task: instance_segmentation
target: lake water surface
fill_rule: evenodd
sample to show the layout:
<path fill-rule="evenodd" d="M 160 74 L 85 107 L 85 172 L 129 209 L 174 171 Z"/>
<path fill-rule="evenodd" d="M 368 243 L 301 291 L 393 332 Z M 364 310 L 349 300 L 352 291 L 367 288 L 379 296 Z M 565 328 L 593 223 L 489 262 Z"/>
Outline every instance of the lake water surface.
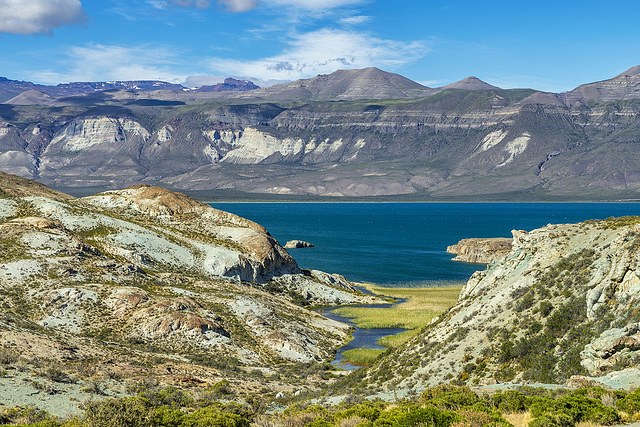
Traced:
<path fill-rule="evenodd" d="M 485 267 L 451 261 L 452 255 L 446 253 L 446 246 L 457 243 L 461 238 L 480 237 L 511 237 L 511 229 L 531 230 L 552 223 L 578 222 L 589 219 L 603 219 L 613 216 L 640 215 L 640 203 L 210 203 L 213 207 L 240 215 L 264 226 L 283 246 L 288 240 L 299 239 L 313 243 L 315 247 L 289 251 L 301 267 L 342 274 L 351 281 L 368 282 L 393 286 L 439 281 L 466 281 L 473 272 Z"/>

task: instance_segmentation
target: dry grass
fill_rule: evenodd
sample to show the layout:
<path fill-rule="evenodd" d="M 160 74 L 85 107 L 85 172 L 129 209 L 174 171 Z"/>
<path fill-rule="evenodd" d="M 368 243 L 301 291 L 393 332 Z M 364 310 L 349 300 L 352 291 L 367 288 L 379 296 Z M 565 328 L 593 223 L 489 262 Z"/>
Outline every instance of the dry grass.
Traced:
<path fill-rule="evenodd" d="M 529 423 L 533 418 L 530 412 L 526 412 L 514 413 L 507 414 L 503 414 L 503 418 L 510 423 L 515 427 L 527 427 Z"/>
<path fill-rule="evenodd" d="M 337 427 L 354 427 L 362 423 L 368 422 L 367 421 L 367 420 L 356 415 L 346 418 L 342 419 L 337 422 Z"/>

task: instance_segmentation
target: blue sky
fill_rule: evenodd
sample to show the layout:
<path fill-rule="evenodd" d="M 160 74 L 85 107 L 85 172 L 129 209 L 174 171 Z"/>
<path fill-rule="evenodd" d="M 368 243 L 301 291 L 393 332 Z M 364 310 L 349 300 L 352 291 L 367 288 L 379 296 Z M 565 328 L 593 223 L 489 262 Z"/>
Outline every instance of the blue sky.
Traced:
<path fill-rule="evenodd" d="M 375 66 L 433 87 L 445 85 L 471 75 L 503 88 L 525 87 L 556 92 L 568 91 L 581 84 L 610 78 L 640 63 L 640 0 L 565 0 L 525 2 L 510 1 L 348 0 L 0 0 L 0 77 L 50 84 L 78 81 L 141 80 L 164 80 L 192 86 L 217 83 L 230 76 L 253 81 L 262 86 L 329 73 L 338 69 Z"/>

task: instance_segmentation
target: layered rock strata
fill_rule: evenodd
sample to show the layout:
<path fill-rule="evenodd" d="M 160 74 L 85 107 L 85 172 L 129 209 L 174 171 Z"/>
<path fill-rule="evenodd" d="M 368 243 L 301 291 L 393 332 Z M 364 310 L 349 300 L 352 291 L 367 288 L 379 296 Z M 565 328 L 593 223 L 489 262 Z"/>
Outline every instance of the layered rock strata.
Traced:
<path fill-rule="evenodd" d="M 470 238 L 463 239 L 455 245 L 447 246 L 446 253 L 457 255 L 451 260 L 463 262 L 487 264 L 498 258 L 503 256 L 510 252 L 512 245 L 512 238 Z"/>

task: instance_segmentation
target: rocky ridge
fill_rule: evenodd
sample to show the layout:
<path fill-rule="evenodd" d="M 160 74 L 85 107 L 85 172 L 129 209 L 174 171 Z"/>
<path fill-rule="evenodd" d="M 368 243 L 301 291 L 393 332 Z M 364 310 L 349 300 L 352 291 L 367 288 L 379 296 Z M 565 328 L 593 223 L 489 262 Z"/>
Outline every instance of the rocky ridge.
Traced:
<path fill-rule="evenodd" d="M 67 97 L 106 91 L 123 90 L 144 92 L 155 91 L 173 91 L 177 92 L 190 91 L 214 92 L 221 91 L 240 91 L 258 89 L 252 82 L 228 78 L 223 83 L 195 88 L 187 88 L 179 84 L 157 81 L 121 81 L 99 82 L 75 82 L 60 84 L 54 86 L 35 84 L 30 82 L 11 80 L 0 76 L 0 102 L 11 104 L 22 105 L 16 101 L 15 96 L 27 92 L 38 92 L 44 94 L 48 97 L 56 98 Z"/>
<path fill-rule="evenodd" d="M 0 347 L 12 349 L 30 360 L 47 354 L 56 363 L 75 363 L 88 357 L 111 365 L 113 370 L 125 372 L 132 363 L 144 372 L 150 352 L 160 361 L 154 365 L 171 364 L 176 371 L 200 375 L 202 382 L 224 375 L 228 369 L 267 369 L 292 363 L 317 363 L 332 357 L 334 350 L 349 338 L 349 326 L 328 319 L 303 307 L 315 305 L 335 305 L 378 301 L 373 297 L 364 295 L 341 276 L 300 269 L 292 258 L 262 226 L 235 215 L 214 209 L 187 196 L 161 188 L 141 185 L 76 199 L 19 177 L 0 173 L 0 292 L 2 296 L 0 322 Z M 71 349 L 72 355 L 51 350 L 61 346 Z"/>
<path fill-rule="evenodd" d="M 408 344 L 390 353 L 373 366 L 366 375 L 368 382 L 394 388 L 401 387 L 418 388 L 448 382 L 463 384 L 493 384 L 497 382 L 594 384 L 629 389 L 640 386 L 637 374 L 640 361 L 639 328 L 640 316 L 640 259 L 637 248 L 640 243 L 640 217 L 624 217 L 576 224 L 551 225 L 529 232 L 513 230 L 513 248 L 507 255 L 490 263 L 484 271 L 475 272 L 463 289 L 457 305 L 436 320 Z"/>

